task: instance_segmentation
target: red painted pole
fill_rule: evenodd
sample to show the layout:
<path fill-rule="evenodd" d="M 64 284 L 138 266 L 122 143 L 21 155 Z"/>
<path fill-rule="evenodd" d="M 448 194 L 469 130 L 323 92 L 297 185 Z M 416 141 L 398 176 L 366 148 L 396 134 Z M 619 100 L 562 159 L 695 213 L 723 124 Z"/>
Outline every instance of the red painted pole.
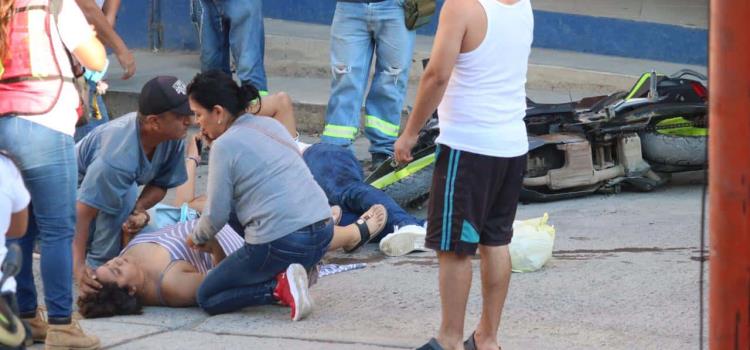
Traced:
<path fill-rule="evenodd" d="M 710 118 L 709 155 L 710 239 L 709 340 L 710 350 L 750 349 L 750 0 L 711 0 L 710 28 L 709 89 Z"/>

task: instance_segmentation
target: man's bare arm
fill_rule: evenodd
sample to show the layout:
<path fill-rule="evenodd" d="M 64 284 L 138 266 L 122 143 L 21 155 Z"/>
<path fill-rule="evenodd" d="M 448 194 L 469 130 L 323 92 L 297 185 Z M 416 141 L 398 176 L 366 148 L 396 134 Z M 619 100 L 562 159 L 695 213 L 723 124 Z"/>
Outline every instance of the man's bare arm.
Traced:
<path fill-rule="evenodd" d="M 133 76 L 136 69 L 135 60 L 133 55 L 124 42 L 116 32 L 94 0 L 75 0 L 84 14 L 88 22 L 93 25 L 98 36 L 105 45 L 113 49 L 118 60 L 124 71 L 121 79 L 127 79 Z"/>
<path fill-rule="evenodd" d="M 107 20 L 114 29 L 115 26 L 116 18 L 121 2 L 120 0 L 106 0 L 103 5 L 102 10 Z"/>
<path fill-rule="evenodd" d="M 421 78 L 414 106 L 403 132 L 395 147 L 396 160 L 403 163 L 411 160 L 411 151 L 420 129 L 439 104 L 446 90 L 452 71 L 461 49 L 462 41 L 466 32 L 469 15 L 466 9 L 466 0 L 446 0 L 442 8 L 438 26 L 431 53 L 429 62 Z"/>

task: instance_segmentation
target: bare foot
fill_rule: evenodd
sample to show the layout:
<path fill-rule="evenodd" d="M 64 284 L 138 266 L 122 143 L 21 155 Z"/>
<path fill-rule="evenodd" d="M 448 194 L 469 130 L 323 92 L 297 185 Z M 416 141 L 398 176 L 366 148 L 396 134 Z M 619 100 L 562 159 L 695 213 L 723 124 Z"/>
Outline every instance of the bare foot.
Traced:
<path fill-rule="evenodd" d="M 336 205 L 335 205 L 331 207 L 332 217 L 334 224 L 334 225 L 338 225 L 339 221 L 340 222 L 342 215 L 342 210 L 340 206 Z"/>
<path fill-rule="evenodd" d="M 366 224 L 370 235 L 368 241 L 377 236 L 384 228 L 387 221 L 387 211 L 383 205 L 378 204 L 373 206 L 356 221 L 361 224 Z M 350 245 L 344 247 L 345 251 L 352 251 L 367 242 L 362 242 L 362 235 L 360 234 L 358 240 Z M 356 228 L 356 224 L 353 224 Z"/>

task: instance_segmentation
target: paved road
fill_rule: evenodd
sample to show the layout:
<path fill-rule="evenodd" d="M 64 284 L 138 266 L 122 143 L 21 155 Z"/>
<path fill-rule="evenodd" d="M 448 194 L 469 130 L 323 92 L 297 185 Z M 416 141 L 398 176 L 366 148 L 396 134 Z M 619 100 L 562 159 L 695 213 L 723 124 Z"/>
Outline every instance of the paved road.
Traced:
<path fill-rule="evenodd" d="M 541 271 L 525 274 L 514 274 L 501 329 L 503 349 L 697 349 L 699 322 L 699 236 L 703 172 L 676 176 L 669 186 L 650 193 L 622 193 L 615 195 L 599 195 L 553 203 L 520 205 L 517 218 L 529 218 L 548 213 L 557 230 L 553 259 Z M 272 306 L 249 309 L 233 314 L 209 317 L 197 309 L 146 308 L 144 315 L 83 321 L 84 328 L 100 336 L 105 346 L 118 349 L 218 349 L 222 348 L 277 349 L 374 349 L 413 348 L 432 336 L 439 323 L 439 304 L 437 286 L 437 261 L 434 253 L 420 253 L 398 258 L 386 258 L 372 245 L 354 255 L 332 254 L 325 259 L 332 263 L 366 262 L 368 268 L 321 278 L 312 291 L 317 308 L 310 318 L 298 323 L 289 322 L 288 309 Z M 470 332 L 477 321 L 480 309 L 479 287 L 475 283 L 469 304 L 466 332 Z M 205 188 L 205 167 L 201 167 L 198 188 Z M 357 144 L 357 154 L 363 154 L 366 145 L 361 139 Z M 425 209 L 414 209 L 415 215 L 424 216 Z M 475 282 L 478 277 L 478 267 L 475 262 Z"/>

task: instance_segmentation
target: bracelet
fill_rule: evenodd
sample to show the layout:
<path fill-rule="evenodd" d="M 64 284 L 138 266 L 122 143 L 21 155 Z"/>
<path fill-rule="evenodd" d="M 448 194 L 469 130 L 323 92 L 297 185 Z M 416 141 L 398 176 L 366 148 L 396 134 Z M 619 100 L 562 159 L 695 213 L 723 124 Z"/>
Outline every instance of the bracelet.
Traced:
<path fill-rule="evenodd" d="M 198 167 L 200 163 L 200 158 L 195 156 L 188 156 L 184 159 L 189 160 L 193 160 L 195 163 L 196 167 Z"/>

